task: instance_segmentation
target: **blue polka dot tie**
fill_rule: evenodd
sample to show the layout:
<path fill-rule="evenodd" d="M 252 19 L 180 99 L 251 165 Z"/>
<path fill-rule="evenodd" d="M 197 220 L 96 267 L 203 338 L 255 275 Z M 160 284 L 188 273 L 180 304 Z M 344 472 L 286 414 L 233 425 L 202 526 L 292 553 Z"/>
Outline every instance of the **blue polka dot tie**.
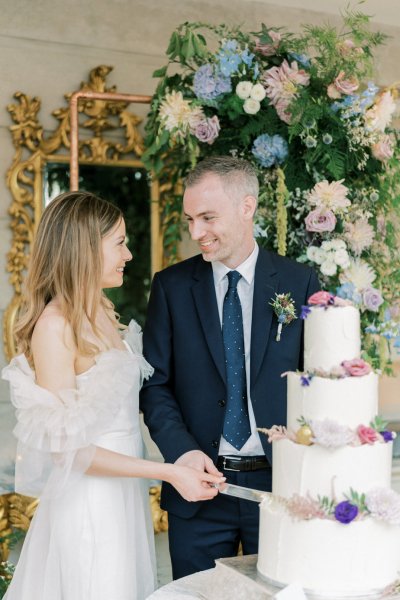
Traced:
<path fill-rule="evenodd" d="M 223 437 L 239 451 L 251 434 L 247 403 L 247 394 L 242 311 L 237 289 L 237 284 L 242 275 L 236 271 L 231 271 L 227 273 L 228 281 L 228 289 L 224 300 L 222 330 L 225 355 L 227 390 L 227 400 L 223 431 Z"/>

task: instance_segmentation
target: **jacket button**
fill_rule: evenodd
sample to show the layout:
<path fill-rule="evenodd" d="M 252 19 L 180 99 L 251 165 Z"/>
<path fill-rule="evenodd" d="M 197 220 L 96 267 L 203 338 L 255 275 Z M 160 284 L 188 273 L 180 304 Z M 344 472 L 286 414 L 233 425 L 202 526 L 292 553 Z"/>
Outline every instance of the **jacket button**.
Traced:
<path fill-rule="evenodd" d="M 224 407 L 226 404 L 226 400 L 224 399 L 220 399 L 218 403 L 220 407 Z"/>
<path fill-rule="evenodd" d="M 217 440 L 213 440 L 211 444 L 213 448 L 218 448 L 219 444 L 219 441 Z"/>

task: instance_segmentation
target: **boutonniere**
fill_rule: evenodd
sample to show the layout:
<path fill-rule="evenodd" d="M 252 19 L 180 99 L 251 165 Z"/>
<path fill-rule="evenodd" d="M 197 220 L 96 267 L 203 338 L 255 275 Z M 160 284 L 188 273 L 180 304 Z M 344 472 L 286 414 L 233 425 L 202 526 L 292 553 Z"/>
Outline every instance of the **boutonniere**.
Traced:
<path fill-rule="evenodd" d="M 280 342 L 283 325 L 287 325 L 297 318 L 294 302 L 289 291 L 289 293 L 283 294 L 275 294 L 275 297 L 272 302 L 269 303 L 272 307 L 278 320 L 278 328 L 276 337 L 276 341 Z"/>

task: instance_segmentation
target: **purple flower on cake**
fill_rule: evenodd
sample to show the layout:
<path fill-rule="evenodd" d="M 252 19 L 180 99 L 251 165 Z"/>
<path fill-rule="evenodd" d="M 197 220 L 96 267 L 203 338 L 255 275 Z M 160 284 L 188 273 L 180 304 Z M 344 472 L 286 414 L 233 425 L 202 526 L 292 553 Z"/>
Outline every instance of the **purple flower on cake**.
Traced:
<path fill-rule="evenodd" d="M 305 498 L 296 494 L 287 501 L 287 509 L 292 516 L 299 519 L 303 519 L 308 520 L 314 518 L 326 518 L 326 514 L 319 502 L 319 501 L 312 498 L 308 495 Z"/>
<path fill-rule="evenodd" d="M 357 429 L 357 433 L 358 437 L 362 444 L 369 444 L 371 445 L 378 440 L 378 434 L 374 428 L 362 425 L 359 425 Z"/>
<path fill-rule="evenodd" d="M 389 488 L 376 488 L 367 493 L 365 500 L 366 506 L 371 515 L 376 518 L 387 522 L 393 525 L 400 525 L 400 495 Z"/>
<path fill-rule="evenodd" d="M 390 442 L 394 440 L 396 436 L 395 433 L 387 430 L 384 430 L 379 432 L 383 439 L 386 443 Z"/>
<path fill-rule="evenodd" d="M 370 373 L 372 369 L 370 365 L 362 359 L 355 358 L 351 360 L 343 361 L 341 364 L 346 371 L 349 376 L 361 377 Z"/>
<path fill-rule="evenodd" d="M 382 295 L 378 289 L 371 287 L 367 287 L 363 292 L 363 301 L 366 309 L 374 312 L 378 312 L 379 308 L 384 301 Z"/>
<path fill-rule="evenodd" d="M 358 507 L 346 500 L 339 503 L 335 508 L 334 514 L 336 520 L 344 524 L 348 524 L 354 520 L 357 516 L 359 511 Z"/>
<path fill-rule="evenodd" d="M 311 311 L 311 308 L 305 305 L 302 305 L 301 308 L 300 318 L 304 320 L 304 318 L 305 320 L 310 313 Z"/>
<path fill-rule="evenodd" d="M 355 433 L 348 427 L 329 419 L 325 419 L 320 421 L 317 420 L 310 422 L 313 434 L 312 441 L 326 448 L 337 448 L 354 443 L 355 439 Z"/>
<path fill-rule="evenodd" d="M 303 387 L 308 387 L 310 384 L 313 377 L 313 375 L 308 373 L 303 373 L 300 378 L 301 384 Z"/>

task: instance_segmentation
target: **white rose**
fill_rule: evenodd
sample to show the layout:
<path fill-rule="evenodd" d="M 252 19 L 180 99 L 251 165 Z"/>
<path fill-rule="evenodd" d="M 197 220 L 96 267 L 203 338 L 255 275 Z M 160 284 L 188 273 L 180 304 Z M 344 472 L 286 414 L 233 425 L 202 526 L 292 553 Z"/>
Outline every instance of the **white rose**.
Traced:
<path fill-rule="evenodd" d="M 321 249 L 321 248 L 314 246 L 309 246 L 306 253 L 309 260 L 317 263 L 320 264 L 325 261 L 325 254 Z"/>
<path fill-rule="evenodd" d="M 261 84 L 256 84 L 252 87 L 250 95 L 251 98 L 260 102 L 265 98 L 266 94 L 266 92 L 264 88 Z"/>
<path fill-rule="evenodd" d="M 253 84 L 249 81 L 242 81 L 237 84 L 236 89 L 236 93 L 239 97 L 240 98 L 244 100 L 250 97 L 251 92 L 253 87 Z"/>
<path fill-rule="evenodd" d="M 333 241 L 323 241 L 321 245 L 321 248 L 326 251 L 329 251 L 333 249 L 332 242 Z"/>
<path fill-rule="evenodd" d="M 334 261 L 333 261 L 329 259 L 324 261 L 321 265 L 321 271 L 324 275 L 329 276 L 335 275 L 337 271 L 337 266 Z"/>
<path fill-rule="evenodd" d="M 339 266 L 346 268 L 349 266 L 350 262 L 349 256 L 347 250 L 341 248 L 335 251 L 333 258 L 335 263 Z"/>
<path fill-rule="evenodd" d="M 344 249 L 346 249 L 346 244 L 344 240 L 336 238 L 338 239 L 335 239 L 331 240 L 331 248 L 335 250 Z"/>
<path fill-rule="evenodd" d="M 249 98 L 245 100 L 243 107 L 244 111 L 248 114 L 256 114 L 260 109 L 260 102 L 251 98 Z"/>

